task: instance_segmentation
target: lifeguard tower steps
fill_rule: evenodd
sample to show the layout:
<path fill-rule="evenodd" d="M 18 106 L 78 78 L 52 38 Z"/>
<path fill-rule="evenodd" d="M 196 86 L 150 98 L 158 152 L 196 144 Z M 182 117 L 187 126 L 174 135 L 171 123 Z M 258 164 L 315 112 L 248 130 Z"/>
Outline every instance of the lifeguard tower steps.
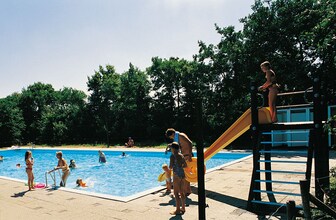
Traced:
<path fill-rule="evenodd" d="M 295 201 L 296 209 L 302 209 L 301 204 L 301 198 L 299 181 L 304 179 L 311 180 L 311 172 L 313 152 L 313 122 L 303 122 L 301 123 L 279 123 L 267 125 L 260 125 L 260 131 L 257 146 L 254 146 L 253 161 L 254 166 L 253 169 L 251 182 L 248 201 L 248 209 L 256 213 L 270 213 L 277 212 L 286 213 L 286 202 L 290 200 Z M 308 140 L 292 141 L 292 135 L 309 136 Z M 277 137 L 281 136 L 281 139 Z M 275 140 L 280 139 L 280 141 Z"/>

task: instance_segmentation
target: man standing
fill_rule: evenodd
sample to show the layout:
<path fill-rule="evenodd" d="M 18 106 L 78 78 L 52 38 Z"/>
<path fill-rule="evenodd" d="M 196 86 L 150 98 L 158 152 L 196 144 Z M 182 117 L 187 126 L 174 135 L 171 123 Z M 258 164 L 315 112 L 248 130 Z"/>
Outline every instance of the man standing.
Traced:
<path fill-rule="evenodd" d="M 186 161 L 189 160 L 191 163 L 193 154 L 192 151 L 192 142 L 185 133 L 183 133 L 176 131 L 172 128 L 168 128 L 165 134 L 167 138 L 173 142 L 177 142 L 179 144 L 181 152 L 183 155 Z M 186 181 L 187 184 L 185 184 L 185 191 L 186 195 L 190 195 L 191 193 L 191 189 L 190 184 L 191 183 Z"/>

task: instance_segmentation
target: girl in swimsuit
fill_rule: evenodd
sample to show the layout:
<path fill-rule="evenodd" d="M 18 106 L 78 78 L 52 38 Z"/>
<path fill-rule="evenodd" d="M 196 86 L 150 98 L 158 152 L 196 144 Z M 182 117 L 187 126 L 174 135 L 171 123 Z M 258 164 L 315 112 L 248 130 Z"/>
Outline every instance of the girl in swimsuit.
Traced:
<path fill-rule="evenodd" d="M 28 183 L 29 191 L 33 190 L 34 188 L 34 179 L 33 168 L 33 164 L 34 164 L 31 151 L 26 151 L 25 155 L 26 171 L 28 178 Z"/>
<path fill-rule="evenodd" d="M 54 170 L 61 169 L 62 169 L 62 178 L 61 176 L 62 181 L 60 182 L 60 186 L 61 186 L 65 187 L 66 183 L 66 181 L 68 177 L 70 174 L 70 170 L 65 159 L 62 156 L 62 152 L 60 151 L 58 152 L 56 152 L 56 156 L 58 159 L 58 163 L 57 168 L 56 166 Z"/>
<path fill-rule="evenodd" d="M 261 69 L 265 74 L 266 82 L 261 86 L 257 89 L 260 91 L 268 89 L 269 90 L 268 99 L 269 106 L 270 110 L 270 114 L 272 122 L 274 123 L 278 121 L 277 117 L 276 104 L 276 100 L 278 92 L 278 88 L 279 88 L 278 84 L 276 82 L 276 77 L 275 73 L 271 68 L 270 62 L 266 61 L 260 64 Z"/>
<path fill-rule="evenodd" d="M 173 171 L 173 184 L 174 194 L 176 202 L 176 210 L 169 214 L 176 215 L 184 214 L 185 210 L 185 195 L 184 186 L 186 182 L 185 178 L 184 169 L 187 165 L 184 158 L 182 154 L 179 153 L 179 147 L 178 143 L 174 142 L 171 144 L 172 154 L 170 158 L 170 164 L 169 168 L 174 170 Z M 180 195 L 181 197 L 181 202 L 180 199 Z"/>

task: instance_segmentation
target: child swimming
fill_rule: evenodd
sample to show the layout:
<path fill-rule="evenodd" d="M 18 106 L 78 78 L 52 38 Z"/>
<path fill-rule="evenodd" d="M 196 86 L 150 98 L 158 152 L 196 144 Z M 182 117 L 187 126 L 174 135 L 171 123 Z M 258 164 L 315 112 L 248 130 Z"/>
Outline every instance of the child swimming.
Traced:
<path fill-rule="evenodd" d="M 71 159 L 70 161 L 69 168 L 76 168 L 76 165 L 75 160 Z"/>
<path fill-rule="evenodd" d="M 84 182 L 83 181 L 81 178 L 78 178 L 76 181 L 77 187 L 87 187 L 86 183 Z"/>

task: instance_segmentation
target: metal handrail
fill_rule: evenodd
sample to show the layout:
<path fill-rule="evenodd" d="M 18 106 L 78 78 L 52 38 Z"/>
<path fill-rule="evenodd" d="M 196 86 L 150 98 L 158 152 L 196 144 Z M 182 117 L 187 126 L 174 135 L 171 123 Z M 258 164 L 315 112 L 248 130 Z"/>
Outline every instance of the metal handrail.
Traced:
<path fill-rule="evenodd" d="M 48 174 L 49 174 L 51 178 L 54 182 L 54 187 L 56 187 L 56 178 L 55 171 L 58 170 L 60 177 L 61 179 L 61 174 L 59 169 L 54 169 L 50 171 L 46 171 L 45 174 L 46 187 L 48 187 Z"/>
<path fill-rule="evenodd" d="M 301 107 L 307 107 L 312 105 L 313 103 L 313 102 L 308 100 L 307 94 L 313 92 L 313 87 L 310 87 L 303 91 L 299 91 L 287 92 L 277 94 L 278 98 L 280 96 L 284 96 L 295 95 L 304 94 L 304 101 L 307 103 L 305 104 L 288 105 L 286 106 L 277 106 L 277 108 L 285 108 L 292 107 L 290 108 Z M 261 93 L 257 93 L 257 95 L 262 97 L 263 102 L 263 106 L 265 106 L 265 99 L 266 97 Z"/>

